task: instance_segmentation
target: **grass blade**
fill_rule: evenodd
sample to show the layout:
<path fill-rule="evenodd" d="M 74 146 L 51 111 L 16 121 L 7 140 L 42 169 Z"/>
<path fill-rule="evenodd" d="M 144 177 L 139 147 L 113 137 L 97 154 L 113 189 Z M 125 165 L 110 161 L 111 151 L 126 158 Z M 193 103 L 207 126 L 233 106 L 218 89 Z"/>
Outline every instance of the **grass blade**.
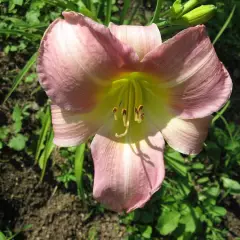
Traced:
<path fill-rule="evenodd" d="M 107 0 L 107 8 L 105 21 L 105 25 L 108 26 L 110 22 L 111 18 L 112 6 L 112 0 Z"/>
<path fill-rule="evenodd" d="M 33 54 L 32 56 L 21 71 L 20 71 L 15 80 L 11 89 L 5 98 L 3 102 L 4 105 L 8 99 L 15 90 L 20 83 L 24 77 L 35 63 L 37 58 L 37 53 Z"/>
<path fill-rule="evenodd" d="M 4 29 L 0 29 L 0 34 L 18 35 L 20 35 L 24 36 L 28 38 L 32 41 L 33 39 L 36 40 L 40 39 L 43 37 L 39 34 L 27 33 L 28 32 L 18 30 Z"/>
<path fill-rule="evenodd" d="M 236 7 L 236 5 L 234 5 L 234 7 L 232 9 L 231 14 L 230 12 L 229 16 L 221 29 L 215 38 L 213 42 L 213 45 L 216 43 L 223 33 L 228 26 L 231 21 L 232 18 L 234 14 Z"/>
<path fill-rule="evenodd" d="M 75 174 L 77 186 L 78 192 L 78 194 L 82 200 L 83 202 L 84 200 L 84 193 L 82 181 L 83 170 L 84 154 L 85 149 L 86 145 L 84 142 L 83 144 L 79 145 L 76 150 L 75 157 Z"/>
<path fill-rule="evenodd" d="M 123 9 L 120 16 L 120 24 L 123 24 L 124 20 L 130 6 L 130 0 L 124 0 L 124 4 Z"/>
<path fill-rule="evenodd" d="M 51 121 L 50 109 L 48 106 L 45 114 L 43 118 L 43 123 L 39 137 L 37 144 L 37 147 L 35 155 L 35 165 L 39 160 L 39 158 L 41 150 L 44 148 L 44 142 L 47 136 L 47 133 L 49 129 Z"/>
<path fill-rule="evenodd" d="M 45 174 L 47 163 L 50 156 L 55 146 L 53 142 L 54 132 L 53 134 L 53 129 L 51 129 L 51 132 L 49 134 L 48 139 L 43 152 L 42 153 L 42 154 L 39 160 L 39 166 L 41 167 L 42 171 L 40 181 L 41 183 L 43 179 Z"/>

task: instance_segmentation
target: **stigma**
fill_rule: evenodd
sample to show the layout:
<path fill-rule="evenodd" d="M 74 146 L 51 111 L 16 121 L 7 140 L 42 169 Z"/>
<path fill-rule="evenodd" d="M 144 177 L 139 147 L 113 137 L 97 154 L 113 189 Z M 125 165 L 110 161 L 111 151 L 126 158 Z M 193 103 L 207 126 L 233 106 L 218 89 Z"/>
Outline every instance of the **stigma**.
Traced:
<path fill-rule="evenodd" d="M 134 122 L 141 123 L 144 119 L 144 108 L 143 101 L 142 86 L 140 81 L 136 78 L 132 76 L 126 79 L 115 80 L 114 86 L 117 90 L 116 94 L 118 95 L 117 98 L 116 106 L 113 107 L 112 111 L 114 118 L 115 121 L 121 121 L 121 123 L 124 127 L 125 129 L 123 133 L 117 133 L 114 135 L 118 138 L 120 138 L 126 136 L 129 130 L 130 126 L 130 124 Z"/>

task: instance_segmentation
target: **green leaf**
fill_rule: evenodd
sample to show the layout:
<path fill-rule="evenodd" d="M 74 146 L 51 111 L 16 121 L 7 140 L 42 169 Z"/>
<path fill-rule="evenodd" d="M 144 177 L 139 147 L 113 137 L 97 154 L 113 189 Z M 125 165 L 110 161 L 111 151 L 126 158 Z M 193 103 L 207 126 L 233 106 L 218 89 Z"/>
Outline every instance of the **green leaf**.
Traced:
<path fill-rule="evenodd" d="M 7 240 L 7 239 L 3 232 L 0 231 L 0 240 Z"/>
<path fill-rule="evenodd" d="M 182 158 L 181 154 L 175 151 L 167 151 L 165 154 L 165 159 L 168 165 L 174 170 L 178 173 L 183 176 L 186 176 L 188 171 L 188 167 L 187 167 L 183 157 Z"/>
<path fill-rule="evenodd" d="M 127 13 L 130 6 L 130 2 L 131 4 L 130 0 L 124 0 L 123 10 L 121 11 L 120 20 L 120 25 L 123 24 L 125 18 Z"/>
<path fill-rule="evenodd" d="M 196 220 L 196 215 L 195 217 L 194 212 L 192 209 L 192 211 L 185 215 L 181 217 L 180 222 L 181 223 L 185 225 L 185 232 L 187 232 L 194 233 L 196 230 L 197 225 Z"/>
<path fill-rule="evenodd" d="M 216 206 L 212 206 L 209 212 L 209 213 L 215 217 L 220 217 L 225 216 L 227 212 L 225 208 L 224 207 Z"/>
<path fill-rule="evenodd" d="M 152 227 L 151 226 L 147 226 L 143 232 L 142 233 L 142 237 L 149 239 L 151 238 L 152 232 Z"/>
<path fill-rule="evenodd" d="M 21 130 L 22 126 L 22 112 L 19 106 L 17 105 L 15 105 L 12 115 L 12 118 L 14 122 L 13 126 L 14 128 L 15 133 L 17 133 Z"/>
<path fill-rule="evenodd" d="M 42 128 L 41 129 L 37 144 L 37 147 L 35 155 L 35 162 L 36 164 L 39 160 L 39 158 L 41 151 L 44 147 L 44 142 L 47 136 L 48 131 L 50 127 L 51 119 L 50 111 L 49 106 L 48 106 L 46 110 L 45 114 L 43 118 Z"/>
<path fill-rule="evenodd" d="M 21 6 L 23 5 L 23 0 L 12 0 L 13 4 Z"/>
<path fill-rule="evenodd" d="M 223 177 L 220 179 L 224 182 L 223 183 L 224 188 L 228 189 L 231 192 L 229 193 L 236 194 L 240 194 L 240 183 L 234 180 L 224 177 Z"/>
<path fill-rule="evenodd" d="M 25 138 L 25 136 L 21 134 L 17 134 L 17 135 L 10 139 L 10 140 L 8 144 L 9 147 L 17 151 L 20 151 L 24 149 L 26 144 L 27 138 L 26 136 Z"/>
<path fill-rule="evenodd" d="M 179 212 L 175 211 L 168 211 L 164 210 L 158 219 L 157 225 L 156 228 L 160 233 L 161 234 L 165 236 L 174 231 L 177 227 L 179 223 L 180 217 L 181 216 Z"/>
<path fill-rule="evenodd" d="M 17 105 L 15 105 L 12 115 L 12 119 L 16 122 L 19 121 L 21 121 L 21 116 L 22 112 L 19 106 Z"/>
<path fill-rule="evenodd" d="M 0 128 L 0 138 L 1 140 L 5 140 L 7 137 L 10 131 L 9 128 L 8 128 L 5 126 L 1 127 Z"/>
<path fill-rule="evenodd" d="M 33 54 L 32 56 L 21 71 L 20 71 L 15 80 L 11 89 L 5 98 L 3 104 L 5 103 L 17 87 L 26 74 L 35 63 L 37 58 L 37 53 Z"/>
<path fill-rule="evenodd" d="M 88 234 L 88 238 L 86 238 L 90 240 L 99 239 L 97 238 L 98 234 L 97 230 L 95 226 L 93 226 L 89 229 Z"/>
<path fill-rule="evenodd" d="M 229 142 L 229 143 L 225 148 L 226 150 L 234 152 L 235 151 L 240 149 L 240 145 L 239 141 L 233 141 Z"/>
<path fill-rule="evenodd" d="M 35 10 L 31 10 L 27 12 L 26 15 L 26 19 L 28 23 L 33 24 L 39 24 L 40 22 L 39 20 L 40 12 Z"/>
<path fill-rule="evenodd" d="M 0 34 L 15 35 L 21 35 L 31 40 L 31 41 L 41 39 L 42 36 L 39 34 L 35 34 L 24 31 L 12 29 L 6 29 L 0 28 Z"/>
<path fill-rule="evenodd" d="M 195 163 L 193 163 L 191 167 L 192 169 L 192 170 L 196 171 L 200 171 L 200 172 L 204 170 L 205 167 L 204 164 L 203 164 L 199 162 Z"/>
<path fill-rule="evenodd" d="M 43 179 L 45 174 L 47 163 L 52 152 L 55 146 L 53 142 L 53 140 L 54 134 L 52 128 L 48 136 L 48 138 L 45 145 L 44 151 L 43 151 L 41 156 L 39 160 L 39 166 L 41 167 L 42 171 L 40 181 L 41 183 Z"/>
<path fill-rule="evenodd" d="M 83 167 L 84 155 L 86 144 L 84 143 L 77 147 L 75 157 L 75 161 L 74 168 L 76 180 L 77 185 L 78 189 L 78 193 L 82 200 L 84 201 L 84 193 L 82 181 L 83 171 Z"/>
<path fill-rule="evenodd" d="M 35 1 L 31 1 L 31 4 L 30 9 L 41 9 L 45 6 L 45 2 L 41 0 L 33 0 Z"/>
<path fill-rule="evenodd" d="M 202 177 L 198 179 L 197 182 L 198 184 L 202 184 L 208 182 L 210 179 L 207 177 Z"/>
<path fill-rule="evenodd" d="M 219 196 L 220 192 L 220 191 L 219 187 L 212 187 L 208 188 L 205 192 L 204 190 L 204 194 L 205 194 L 211 197 L 217 198 Z"/>
<path fill-rule="evenodd" d="M 179 193 L 181 193 L 181 194 L 184 198 L 188 196 L 191 191 L 191 185 L 190 187 L 188 179 L 178 176 L 180 177 L 175 179 L 178 181 L 178 185 Z"/>
<path fill-rule="evenodd" d="M 214 134 L 215 138 L 216 136 L 217 142 L 219 145 L 219 146 L 224 147 L 229 143 L 231 139 L 229 137 L 226 132 L 223 129 L 216 127 L 213 130 Z"/>
<path fill-rule="evenodd" d="M 36 78 L 37 80 L 37 74 L 36 73 L 32 73 L 30 74 L 25 78 L 24 82 L 28 83 L 32 83 Z"/>

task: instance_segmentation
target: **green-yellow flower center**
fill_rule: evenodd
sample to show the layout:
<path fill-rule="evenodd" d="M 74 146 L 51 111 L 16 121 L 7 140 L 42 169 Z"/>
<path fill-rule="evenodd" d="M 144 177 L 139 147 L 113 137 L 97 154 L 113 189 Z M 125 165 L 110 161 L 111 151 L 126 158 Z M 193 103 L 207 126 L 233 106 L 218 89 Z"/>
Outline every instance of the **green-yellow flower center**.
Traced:
<path fill-rule="evenodd" d="M 148 108 L 150 104 L 151 105 L 150 101 L 153 102 L 152 99 L 162 99 L 164 104 L 166 101 L 166 91 L 160 85 L 159 81 L 155 81 L 153 77 L 145 74 L 137 72 L 132 73 L 124 74 L 117 80 L 113 81 L 112 86 L 112 92 L 116 97 L 117 101 L 116 101 L 112 110 L 113 116 L 116 121 L 120 121 L 124 128 L 123 132 L 117 133 L 114 135 L 119 138 L 127 135 L 129 130 L 130 124 L 137 123 L 141 123 L 144 119 L 144 113 L 145 107 L 144 103 L 146 103 Z"/>

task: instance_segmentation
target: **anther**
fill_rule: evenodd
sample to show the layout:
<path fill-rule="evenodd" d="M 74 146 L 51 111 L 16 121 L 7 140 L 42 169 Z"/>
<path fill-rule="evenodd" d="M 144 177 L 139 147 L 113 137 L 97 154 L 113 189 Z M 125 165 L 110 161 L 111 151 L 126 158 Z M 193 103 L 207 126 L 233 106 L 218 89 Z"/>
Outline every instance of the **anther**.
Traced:
<path fill-rule="evenodd" d="M 112 111 L 114 115 L 114 119 L 117 120 L 117 108 L 115 106 Z"/>
<path fill-rule="evenodd" d="M 134 120 L 137 121 L 138 121 L 138 115 L 139 113 L 137 108 L 135 107 L 134 111 L 135 109 L 134 114 Z"/>
<path fill-rule="evenodd" d="M 143 110 L 143 105 L 139 105 L 138 110 L 139 112 Z"/>
<path fill-rule="evenodd" d="M 126 127 L 127 125 L 127 110 L 126 109 L 122 109 L 123 125 Z"/>

